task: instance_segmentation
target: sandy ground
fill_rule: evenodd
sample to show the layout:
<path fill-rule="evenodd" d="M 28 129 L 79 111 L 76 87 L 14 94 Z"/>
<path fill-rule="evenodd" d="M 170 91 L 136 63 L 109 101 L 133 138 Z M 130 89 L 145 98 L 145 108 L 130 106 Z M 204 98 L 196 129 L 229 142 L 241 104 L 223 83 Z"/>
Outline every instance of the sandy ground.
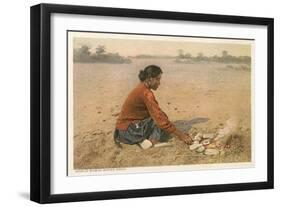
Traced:
<path fill-rule="evenodd" d="M 73 74 L 74 78 L 74 140 L 73 155 L 74 169 L 91 169 L 148 166 L 181 165 L 211 163 L 222 163 L 245 162 L 251 162 L 251 70 L 239 70 L 239 65 L 219 64 L 212 63 L 208 64 L 176 64 L 170 59 L 136 59 L 130 64 L 74 64 Z M 194 135 L 198 132 L 208 133 L 212 132 L 216 133 L 221 128 L 225 127 L 227 120 L 235 120 L 237 126 L 231 136 L 228 148 L 218 155 L 209 156 L 190 150 L 188 146 L 175 138 L 170 140 L 172 147 L 154 148 L 143 150 L 138 145 L 123 145 L 122 149 L 117 147 L 113 141 L 113 135 L 116 119 L 123 103 L 128 94 L 138 83 L 138 71 L 149 64 L 158 64 L 163 70 L 161 84 L 155 95 L 161 107 L 178 128 Z"/>

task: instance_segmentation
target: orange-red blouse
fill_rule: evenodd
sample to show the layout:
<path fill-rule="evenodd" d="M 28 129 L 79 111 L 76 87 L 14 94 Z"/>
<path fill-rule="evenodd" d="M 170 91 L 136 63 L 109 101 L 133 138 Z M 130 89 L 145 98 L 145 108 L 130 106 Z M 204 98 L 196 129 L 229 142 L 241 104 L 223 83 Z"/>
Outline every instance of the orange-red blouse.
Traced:
<path fill-rule="evenodd" d="M 166 114 L 162 111 L 157 102 L 153 93 L 144 83 L 137 84 L 137 86 L 128 96 L 123 105 L 119 116 L 116 124 L 116 128 L 120 130 L 127 130 L 128 126 L 132 123 L 136 123 L 146 118 L 151 117 L 154 121 L 158 127 L 164 130 L 169 133 L 173 133 L 176 129 L 174 125 L 169 120 Z"/>

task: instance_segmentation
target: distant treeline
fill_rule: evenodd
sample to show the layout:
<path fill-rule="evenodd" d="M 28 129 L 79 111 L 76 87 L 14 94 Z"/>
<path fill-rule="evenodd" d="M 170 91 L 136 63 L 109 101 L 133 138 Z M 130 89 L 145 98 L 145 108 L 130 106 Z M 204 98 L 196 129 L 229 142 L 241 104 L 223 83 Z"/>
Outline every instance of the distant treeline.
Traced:
<path fill-rule="evenodd" d="M 134 56 L 129 56 L 129 58 L 138 58 L 142 59 L 141 58 L 145 59 L 149 59 L 150 57 L 150 59 L 154 58 L 169 59 L 173 59 L 177 58 L 175 56 L 161 55 L 162 56 L 158 55 L 160 56 L 155 55 L 151 55 L 142 54 Z"/>
<path fill-rule="evenodd" d="M 189 53 L 184 53 L 183 50 L 178 50 L 178 55 L 176 58 L 175 62 L 182 63 L 189 63 L 206 62 L 210 62 L 229 63 L 237 63 L 250 64 L 251 62 L 251 57 L 247 56 L 233 56 L 228 54 L 228 51 L 222 51 L 222 52 L 221 56 L 216 55 L 212 56 L 206 56 L 202 53 L 198 53 L 198 55 L 194 57 Z"/>
<path fill-rule="evenodd" d="M 228 53 L 228 51 L 222 51 L 222 55 L 206 56 L 201 52 L 196 55 L 198 56 L 193 56 L 189 53 L 186 53 L 181 49 L 178 50 L 178 55 L 174 56 L 164 55 L 154 55 L 142 54 L 134 56 L 124 57 L 119 55 L 119 53 L 107 53 L 104 45 L 100 45 L 96 48 L 94 53 L 91 52 L 89 47 L 83 44 L 80 48 L 74 49 L 74 55 L 73 53 L 74 62 L 91 63 L 132 63 L 131 59 L 135 58 L 146 59 L 158 58 L 165 59 L 173 59 L 177 63 L 185 63 L 189 64 L 214 62 L 221 63 L 228 63 L 251 64 L 251 56 L 233 56 Z"/>
<path fill-rule="evenodd" d="M 189 53 L 184 53 L 184 51 L 180 49 L 177 56 L 165 56 L 149 55 L 143 54 L 135 56 L 131 56 L 128 58 L 138 58 L 142 59 L 150 58 L 150 59 L 154 58 L 171 59 L 175 59 L 175 62 L 180 63 L 196 63 L 209 62 L 228 63 L 233 63 L 250 64 L 251 62 L 251 57 L 247 56 L 233 56 L 228 54 L 228 51 L 222 51 L 222 52 L 221 56 L 216 55 L 212 56 L 206 56 L 202 53 L 198 53 L 197 56 L 193 56 Z"/>
<path fill-rule="evenodd" d="M 74 50 L 73 56 L 74 62 L 87 63 L 131 63 L 131 60 L 127 58 L 121 56 L 117 53 L 107 53 L 106 50 L 105 46 L 101 45 L 99 46 L 95 49 L 95 53 L 91 53 L 89 46 L 83 45 L 79 48 L 75 49 Z"/>

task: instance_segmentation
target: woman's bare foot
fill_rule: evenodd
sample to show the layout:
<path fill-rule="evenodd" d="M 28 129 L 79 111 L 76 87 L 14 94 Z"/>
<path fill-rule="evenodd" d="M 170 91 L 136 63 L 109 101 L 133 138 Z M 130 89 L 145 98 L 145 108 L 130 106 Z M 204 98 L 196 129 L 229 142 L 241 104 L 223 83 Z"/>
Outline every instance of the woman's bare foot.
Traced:
<path fill-rule="evenodd" d="M 153 147 L 153 144 L 150 140 L 146 139 L 144 140 L 140 143 L 139 144 L 140 147 L 145 150 L 145 149 L 149 149 L 149 148 Z"/>

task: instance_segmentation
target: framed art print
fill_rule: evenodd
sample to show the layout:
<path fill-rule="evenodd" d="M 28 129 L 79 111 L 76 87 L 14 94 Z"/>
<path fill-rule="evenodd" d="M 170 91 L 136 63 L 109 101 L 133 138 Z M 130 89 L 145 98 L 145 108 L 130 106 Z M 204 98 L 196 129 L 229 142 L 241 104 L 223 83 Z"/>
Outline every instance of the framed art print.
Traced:
<path fill-rule="evenodd" d="M 155 196 L 261 189 L 273 188 L 273 19 L 269 18 L 217 15 L 144 10 L 47 4 L 31 6 L 31 200 L 41 203 L 63 202 Z"/>

